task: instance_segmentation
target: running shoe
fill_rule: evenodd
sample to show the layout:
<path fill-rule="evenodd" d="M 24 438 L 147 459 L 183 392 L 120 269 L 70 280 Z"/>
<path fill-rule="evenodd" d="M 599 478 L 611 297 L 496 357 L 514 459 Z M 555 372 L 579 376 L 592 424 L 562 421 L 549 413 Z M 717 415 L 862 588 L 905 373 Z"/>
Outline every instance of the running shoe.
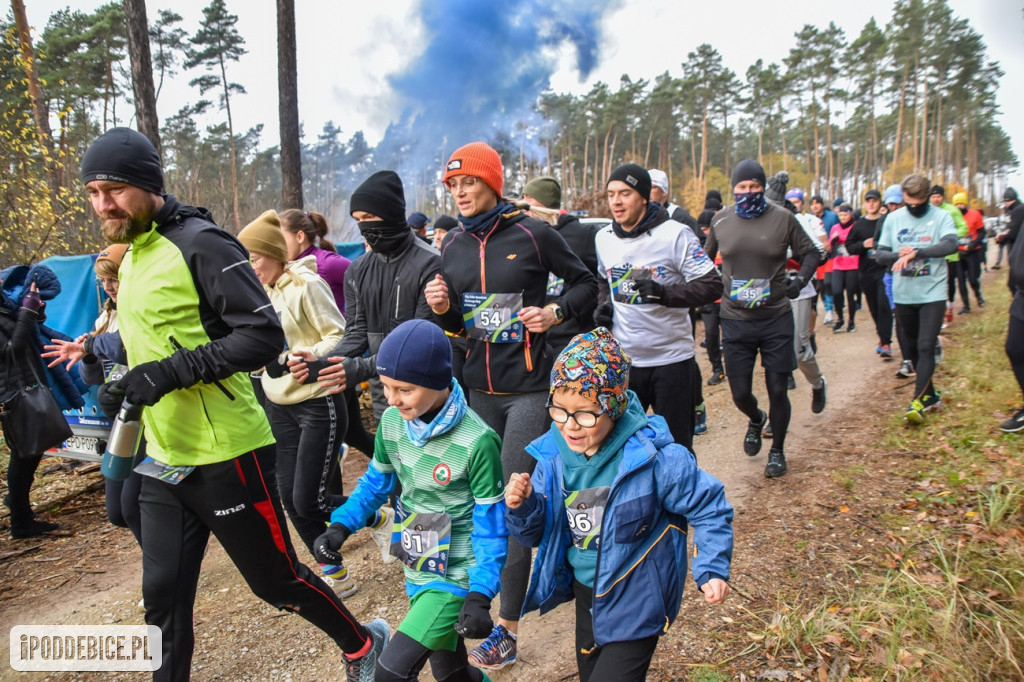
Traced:
<path fill-rule="evenodd" d="M 707 414 L 705 405 L 702 403 L 695 409 L 696 420 L 694 432 L 695 435 L 700 435 L 704 434 L 708 431 L 707 422 Z"/>
<path fill-rule="evenodd" d="M 943 347 L 941 339 L 937 339 L 935 344 L 934 355 L 936 365 L 942 362 L 944 355 Z"/>
<path fill-rule="evenodd" d="M 782 450 L 774 447 L 769 450 L 768 460 L 764 472 L 766 477 L 771 478 L 783 476 L 787 470 L 785 456 Z"/>
<path fill-rule="evenodd" d="M 833 333 L 840 333 L 843 329 L 845 324 L 843 319 L 838 319 L 832 327 Z"/>
<path fill-rule="evenodd" d="M 1003 432 L 1010 433 L 1015 433 L 1024 430 L 1024 406 L 1012 416 L 1001 424 L 1000 428 Z"/>
<path fill-rule="evenodd" d="M 825 378 L 822 376 L 821 385 L 819 388 L 812 388 L 812 400 L 811 407 L 813 414 L 819 414 L 824 410 L 827 403 L 827 386 Z"/>
<path fill-rule="evenodd" d="M 321 576 L 322 580 L 331 588 L 340 599 L 344 599 L 351 596 L 357 592 L 358 586 L 355 580 L 351 577 L 347 568 L 342 568 L 342 570 L 330 576 L 325 574 Z"/>
<path fill-rule="evenodd" d="M 469 662 L 476 667 L 491 670 L 497 670 L 516 662 L 517 646 L 517 636 L 509 631 L 502 625 L 496 624 L 489 636 L 472 650 L 468 654 Z"/>
<path fill-rule="evenodd" d="M 977 296 L 977 304 L 979 308 L 984 308 L 986 303 L 986 299 L 979 293 Z"/>
<path fill-rule="evenodd" d="M 823 324 L 827 325 L 831 325 L 836 321 L 835 315 L 833 310 L 827 310 L 823 320 Z"/>
<path fill-rule="evenodd" d="M 375 669 L 378 658 L 389 640 L 391 632 L 387 622 L 378 618 L 369 623 L 364 625 L 372 640 L 370 650 L 363 656 L 354 660 L 344 656 L 346 667 L 346 682 L 373 682 L 375 678 Z"/>
<path fill-rule="evenodd" d="M 883 361 L 892 361 L 893 357 L 892 351 L 890 345 L 879 346 L 878 351 L 877 351 Z"/>
<path fill-rule="evenodd" d="M 762 410 L 759 410 L 760 418 L 758 422 L 748 422 L 748 428 L 744 440 L 744 452 L 749 456 L 755 456 L 760 452 L 762 445 L 762 431 L 768 422 L 768 414 Z"/>
<path fill-rule="evenodd" d="M 937 409 L 943 406 L 943 402 L 937 392 L 933 394 L 925 395 L 921 400 L 924 411 L 927 412 Z"/>
<path fill-rule="evenodd" d="M 707 384 L 712 386 L 721 384 L 726 381 L 726 377 L 723 370 L 719 369 L 713 369 L 712 376 L 708 379 Z"/>
<path fill-rule="evenodd" d="M 895 376 L 903 378 L 910 378 L 916 375 L 912 361 L 908 360 L 904 360 L 897 371 Z"/>
<path fill-rule="evenodd" d="M 381 553 L 382 561 L 386 564 L 394 562 L 397 558 L 390 553 L 394 521 L 394 512 L 392 508 L 388 507 L 383 507 L 378 512 L 378 517 L 375 524 L 370 527 L 371 535 L 373 540 L 377 545 Z"/>
<path fill-rule="evenodd" d="M 971 313 L 970 312 L 970 307 L 968 306 L 963 306 L 958 312 L 958 314 L 962 315 Z"/>
<path fill-rule="evenodd" d="M 769 439 L 773 438 L 773 432 L 770 421 L 768 421 L 762 431 L 762 438 Z"/>
<path fill-rule="evenodd" d="M 856 331 L 856 326 L 852 319 L 846 331 L 851 333 Z"/>
<path fill-rule="evenodd" d="M 924 423 L 925 419 L 925 409 L 923 403 L 919 400 L 915 399 L 911 403 L 904 416 L 905 421 L 911 424 L 919 425 Z"/>
<path fill-rule="evenodd" d="M 796 388 L 796 384 L 795 379 L 793 373 L 789 373 L 787 381 L 787 390 L 793 390 Z"/>

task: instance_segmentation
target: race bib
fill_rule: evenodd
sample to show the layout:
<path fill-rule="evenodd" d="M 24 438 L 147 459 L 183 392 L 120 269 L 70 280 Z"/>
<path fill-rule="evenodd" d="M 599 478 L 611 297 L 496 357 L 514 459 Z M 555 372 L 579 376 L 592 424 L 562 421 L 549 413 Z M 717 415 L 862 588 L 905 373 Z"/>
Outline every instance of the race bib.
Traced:
<path fill-rule="evenodd" d="M 550 297 L 556 297 L 561 296 L 564 290 L 564 279 L 558 277 L 553 273 L 549 273 L 548 284 L 546 291 L 546 295 Z"/>
<path fill-rule="evenodd" d="M 520 343 L 524 341 L 524 326 L 517 316 L 523 305 L 522 293 L 497 293 L 493 294 L 474 292 L 467 292 L 462 295 L 462 304 L 463 316 L 468 338 L 477 339 L 492 343 Z"/>
<path fill-rule="evenodd" d="M 390 552 L 407 566 L 415 570 L 444 577 L 447 571 L 452 523 L 448 513 L 406 512 L 399 499 L 395 511 L 396 516 Z"/>
<path fill-rule="evenodd" d="M 151 457 L 147 457 L 134 468 L 134 472 L 174 485 L 179 484 L 182 480 L 195 470 L 195 466 L 186 465 L 174 466 L 165 464 L 157 461 Z"/>
<path fill-rule="evenodd" d="M 611 277 L 611 288 L 614 301 L 632 305 L 649 303 L 644 297 L 637 292 L 637 282 L 651 279 L 651 274 L 649 270 L 641 268 L 636 269 L 616 266 L 609 269 L 609 273 Z"/>
<path fill-rule="evenodd" d="M 770 299 L 770 278 L 758 278 L 748 279 L 732 277 L 729 295 L 730 300 L 744 308 L 753 309 L 766 305 Z"/>
<path fill-rule="evenodd" d="M 908 277 L 916 277 L 927 276 L 931 274 L 931 265 L 929 259 L 918 258 L 911 261 L 900 272 L 901 276 Z"/>
<path fill-rule="evenodd" d="M 605 486 L 569 492 L 563 491 L 564 503 L 573 543 L 578 549 L 588 549 L 597 550 L 600 544 L 603 517 L 608 498 L 610 487 Z"/>

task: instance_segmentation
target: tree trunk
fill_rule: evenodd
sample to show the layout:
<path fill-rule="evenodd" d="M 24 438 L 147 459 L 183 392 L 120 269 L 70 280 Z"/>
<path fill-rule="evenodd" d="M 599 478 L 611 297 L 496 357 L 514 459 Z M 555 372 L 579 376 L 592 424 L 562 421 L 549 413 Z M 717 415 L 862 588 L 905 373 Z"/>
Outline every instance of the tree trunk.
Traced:
<path fill-rule="evenodd" d="M 700 187 L 702 192 L 706 193 L 706 170 L 708 155 L 707 143 L 708 127 L 708 107 L 706 102 L 703 108 L 703 114 L 701 132 L 701 154 L 698 178 Z"/>
<path fill-rule="evenodd" d="M 895 181 L 897 170 L 897 165 L 899 160 L 901 139 L 903 132 L 905 101 L 905 97 L 908 78 L 909 65 L 905 68 L 901 87 L 896 131 L 894 143 L 892 171 Z"/>
<path fill-rule="evenodd" d="M 33 46 L 25 8 L 23 0 L 12 0 L 12 4 L 21 55 L 24 62 L 28 91 L 30 97 L 38 141 L 43 154 L 43 163 L 50 190 L 50 204 L 55 220 L 64 211 L 58 199 L 60 193 L 61 179 L 56 160 L 46 103 L 41 91 L 39 83 Z"/>
<path fill-rule="evenodd" d="M 222 56 L 220 62 L 224 92 L 225 104 L 229 133 L 229 145 L 231 160 L 231 184 L 234 230 L 234 234 L 238 234 L 241 230 L 237 178 L 237 165 L 235 141 L 233 130 L 233 123 L 230 105 L 229 90 L 224 61 Z"/>
<path fill-rule="evenodd" d="M 277 0 L 278 75 L 279 93 L 279 115 L 281 154 L 282 192 L 282 207 L 286 209 L 302 209 L 304 205 L 297 93 L 297 71 L 294 0 Z"/>
<path fill-rule="evenodd" d="M 920 156 L 917 166 L 921 171 L 925 171 L 928 162 L 927 155 L 927 131 L 928 109 L 927 86 L 927 82 L 924 82 L 923 87 L 921 113 L 921 123 Z"/>
<path fill-rule="evenodd" d="M 138 129 L 151 141 L 159 154 L 162 152 L 159 134 L 159 121 L 156 108 L 156 99 L 154 86 L 146 9 L 144 0 L 124 0 L 124 9 L 126 18 L 128 45 L 131 65 L 133 89 Z"/>

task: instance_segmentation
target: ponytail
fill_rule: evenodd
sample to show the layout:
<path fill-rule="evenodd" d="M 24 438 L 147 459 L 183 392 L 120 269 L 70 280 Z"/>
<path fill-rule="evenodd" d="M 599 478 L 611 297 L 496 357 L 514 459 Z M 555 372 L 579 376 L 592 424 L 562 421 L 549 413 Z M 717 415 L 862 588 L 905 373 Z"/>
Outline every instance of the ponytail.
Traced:
<path fill-rule="evenodd" d="M 307 212 L 296 209 L 289 209 L 279 214 L 282 228 L 293 233 L 304 232 L 310 244 L 331 252 L 336 252 L 336 247 L 326 236 L 329 230 L 325 216 L 317 212 Z"/>

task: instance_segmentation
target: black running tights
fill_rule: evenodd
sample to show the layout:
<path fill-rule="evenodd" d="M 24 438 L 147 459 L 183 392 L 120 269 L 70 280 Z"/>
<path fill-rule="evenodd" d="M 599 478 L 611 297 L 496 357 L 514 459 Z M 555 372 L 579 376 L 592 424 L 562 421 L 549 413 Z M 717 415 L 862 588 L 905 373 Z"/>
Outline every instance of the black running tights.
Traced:
<path fill-rule="evenodd" d="M 773 435 L 772 447 L 783 450 L 786 436 L 791 417 L 791 405 L 788 395 L 788 382 L 789 372 L 775 372 L 765 369 L 765 382 L 769 400 L 769 417 Z M 729 375 L 729 384 L 734 403 L 748 418 L 752 422 L 756 422 L 759 418 L 758 402 L 752 391 L 753 375 L 745 373 L 739 376 Z"/>

